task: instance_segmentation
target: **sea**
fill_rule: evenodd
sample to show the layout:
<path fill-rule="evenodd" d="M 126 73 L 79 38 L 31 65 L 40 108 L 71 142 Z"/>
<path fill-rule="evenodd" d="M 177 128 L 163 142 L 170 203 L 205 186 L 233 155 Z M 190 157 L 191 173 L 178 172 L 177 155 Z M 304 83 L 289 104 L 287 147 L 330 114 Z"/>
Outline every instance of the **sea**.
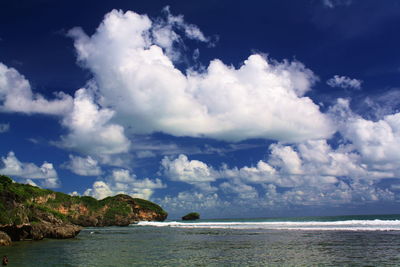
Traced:
<path fill-rule="evenodd" d="M 41 241 L 29 241 L 15 242 L 11 247 L 0 247 L 0 256 L 7 255 L 9 259 L 9 266 L 27 267 L 38 266 L 80 266 L 84 267 L 99 266 L 119 267 L 136 266 L 333 266 L 400 266 L 400 215 L 359 216 L 276 218 L 199 220 L 190 222 L 175 221 L 155 222 L 143 222 L 125 227 L 84 228 L 76 238 L 63 240 L 46 239 Z"/>

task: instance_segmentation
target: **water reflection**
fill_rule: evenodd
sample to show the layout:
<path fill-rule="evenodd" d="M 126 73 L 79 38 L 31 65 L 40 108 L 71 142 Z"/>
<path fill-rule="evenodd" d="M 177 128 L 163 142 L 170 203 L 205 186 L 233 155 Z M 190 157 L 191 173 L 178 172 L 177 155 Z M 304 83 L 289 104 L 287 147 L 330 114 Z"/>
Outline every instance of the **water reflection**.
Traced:
<path fill-rule="evenodd" d="M 368 265 L 372 266 L 395 265 L 400 261 L 399 255 L 400 247 L 400 232 L 351 232 L 329 231 L 322 232 L 314 231 L 243 230 L 215 229 L 211 230 L 144 227 L 140 228 L 130 227 L 125 228 L 112 227 L 108 228 L 85 229 L 75 240 L 46 240 L 38 242 L 19 242 L 8 248 L 0 248 L 0 252 L 9 257 L 10 261 L 9 266 L 75 266 L 89 267 L 94 266 L 239 266 L 321 266 Z"/>

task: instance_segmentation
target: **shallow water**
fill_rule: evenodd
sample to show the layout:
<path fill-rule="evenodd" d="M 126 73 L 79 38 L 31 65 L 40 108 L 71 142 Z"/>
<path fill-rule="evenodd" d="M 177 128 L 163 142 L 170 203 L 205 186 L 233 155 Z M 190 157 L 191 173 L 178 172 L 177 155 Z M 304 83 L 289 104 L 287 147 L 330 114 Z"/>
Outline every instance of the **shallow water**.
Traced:
<path fill-rule="evenodd" d="M 400 266 L 400 231 L 387 231 L 380 228 L 375 230 L 331 230 L 312 229 L 280 230 L 264 228 L 229 228 L 225 227 L 213 228 L 205 226 L 199 227 L 203 222 L 199 222 L 196 227 L 190 227 L 190 223 L 183 228 L 179 227 L 142 226 L 95 228 L 86 228 L 75 239 L 65 240 L 52 240 L 15 242 L 13 246 L 0 248 L 0 253 L 9 257 L 10 262 L 8 266 L 80 266 L 84 267 L 95 266 L 206 266 L 384 266 Z M 240 222 L 244 224 L 264 221 Z M 214 221 L 212 223 L 222 223 Z"/>

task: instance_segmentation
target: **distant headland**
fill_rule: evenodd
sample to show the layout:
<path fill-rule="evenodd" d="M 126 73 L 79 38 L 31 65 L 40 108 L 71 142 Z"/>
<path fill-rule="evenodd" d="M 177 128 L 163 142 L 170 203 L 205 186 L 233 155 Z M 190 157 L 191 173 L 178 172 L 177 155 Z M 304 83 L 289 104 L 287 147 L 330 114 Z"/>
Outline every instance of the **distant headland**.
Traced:
<path fill-rule="evenodd" d="M 158 205 L 149 201 L 121 194 L 100 200 L 94 198 L 89 196 L 73 196 L 63 193 L 37 187 L 25 184 L 16 183 L 10 178 L 0 174 L 0 245 L 10 245 L 12 241 L 29 240 L 40 240 L 44 238 L 71 238 L 76 236 L 81 231 L 82 227 L 93 226 L 93 227 L 112 226 L 124 226 L 141 221 L 163 221 L 167 218 L 168 214 Z"/>

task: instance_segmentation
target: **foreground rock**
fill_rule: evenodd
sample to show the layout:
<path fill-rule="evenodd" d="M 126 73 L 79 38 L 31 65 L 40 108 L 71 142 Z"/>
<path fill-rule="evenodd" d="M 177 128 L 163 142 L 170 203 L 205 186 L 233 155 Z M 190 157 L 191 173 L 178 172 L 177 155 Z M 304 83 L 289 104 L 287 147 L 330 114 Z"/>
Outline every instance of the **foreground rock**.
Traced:
<path fill-rule="evenodd" d="M 0 246 L 7 246 L 11 245 L 12 242 L 10 237 L 4 232 L 0 231 Z"/>
<path fill-rule="evenodd" d="M 76 236 L 81 231 L 82 227 L 76 225 L 64 223 L 59 225 L 46 222 L 40 222 L 40 223 L 17 225 L 4 225 L 0 226 L 0 230 L 7 235 L 10 239 L 10 241 L 35 240 L 41 240 L 44 238 L 54 238 L 59 239 L 72 238 Z"/>
<path fill-rule="evenodd" d="M 200 219 L 200 214 L 196 212 L 191 212 L 193 213 L 190 213 L 182 217 L 182 220 L 195 220 Z"/>
<path fill-rule="evenodd" d="M 72 238 L 79 234 L 80 230 L 81 232 L 82 227 L 75 225 L 62 223 L 64 224 L 54 224 L 46 222 L 42 222 L 35 224 L 31 225 L 31 231 L 32 239 L 35 240 L 40 240 L 44 238 L 50 238 L 61 239 Z"/>
<path fill-rule="evenodd" d="M 149 201 L 132 197 L 125 195 L 119 195 L 98 200 L 88 196 L 81 197 L 77 196 L 73 196 L 24 184 L 14 183 L 10 178 L 0 175 L 0 229 L 3 233 L 3 236 L 0 231 L 0 245 L 7 245 L 9 239 L 13 241 L 28 240 L 40 240 L 44 238 L 74 238 L 84 226 L 124 226 L 141 221 L 164 221 L 168 214 L 159 206 Z"/>

